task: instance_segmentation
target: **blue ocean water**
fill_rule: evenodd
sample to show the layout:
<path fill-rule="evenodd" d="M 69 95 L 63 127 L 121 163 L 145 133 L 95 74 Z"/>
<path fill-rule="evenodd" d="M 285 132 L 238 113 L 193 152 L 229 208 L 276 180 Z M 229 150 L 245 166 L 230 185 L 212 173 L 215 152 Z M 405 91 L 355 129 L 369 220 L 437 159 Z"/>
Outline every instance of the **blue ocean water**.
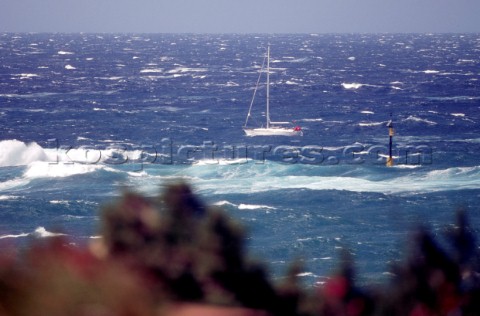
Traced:
<path fill-rule="evenodd" d="M 274 277 L 281 277 L 293 259 L 302 259 L 306 265 L 302 277 L 308 285 L 320 282 L 334 271 L 342 248 L 352 251 L 360 278 L 367 282 L 383 281 L 388 277 L 390 265 L 406 256 L 406 245 L 412 231 L 421 223 L 440 235 L 452 223 L 457 209 L 466 208 L 473 226 L 479 228 L 480 166 L 480 34 L 358 34 L 232 35 L 156 34 L 23 34 L 0 33 L 0 246 L 25 245 L 32 239 L 63 233 L 76 243 L 84 243 L 99 234 L 99 208 L 130 188 L 150 196 L 156 196 L 166 184 L 179 179 L 189 182 L 206 203 L 220 205 L 247 228 L 249 254 L 267 262 Z M 303 137 L 246 137 L 242 129 L 268 43 L 271 47 L 271 115 L 273 120 L 288 121 L 303 128 Z M 265 120 L 265 84 L 258 91 L 249 124 L 261 126 Z M 396 166 L 385 168 L 389 138 L 386 124 L 392 118 L 394 125 L 393 151 Z"/>

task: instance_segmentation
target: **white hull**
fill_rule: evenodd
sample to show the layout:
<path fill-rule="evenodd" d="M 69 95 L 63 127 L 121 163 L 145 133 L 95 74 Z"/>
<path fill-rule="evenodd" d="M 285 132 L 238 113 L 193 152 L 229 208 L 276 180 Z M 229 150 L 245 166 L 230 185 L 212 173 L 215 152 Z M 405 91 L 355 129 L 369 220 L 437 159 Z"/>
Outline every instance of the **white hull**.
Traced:
<path fill-rule="evenodd" d="M 244 129 L 245 134 L 248 136 L 302 136 L 303 134 L 301 130 L 296 130 L 292 128 L 279 128 L 271 127 L 269 128 L 260 128 Z"/>

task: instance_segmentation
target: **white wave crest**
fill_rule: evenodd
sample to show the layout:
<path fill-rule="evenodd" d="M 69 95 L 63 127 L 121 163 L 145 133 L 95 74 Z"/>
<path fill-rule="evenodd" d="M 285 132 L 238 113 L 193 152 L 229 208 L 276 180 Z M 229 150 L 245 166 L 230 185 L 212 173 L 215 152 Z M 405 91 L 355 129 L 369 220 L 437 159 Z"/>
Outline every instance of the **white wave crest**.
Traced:
<path fill-rule="evenodd" d="M 48 157 L 43 148 L 36 143 L 32 143 L 26 144 L 23 142 L 16 140 L 5 140 L 0 142 L 0 167 L 13 166 L 18 166 L 27 165 L 33 162 L 38 161 L 46 161 Z"/>
<path fill-rule="evenodd" d="M 103 167 L 100 165 L 75 164 L 67 163 L 53 163 L 37 161 L 30 164 L 25 172 L 23 176 L 28 179 L 41 178 L 60 178 L 67 177 L 80 174 L 91 173 Z"/>
<path fill-rule="evenodd" d="M 370 84 L 354 83 L 342 83 L 341 85 L 344 89 L 351 90 L 355 90 L 359 89 L 363 87 L 380 88 L 383 86 L 379 85 Z"/>
<path fill-rule="evenodd" d="M 29 183 L 29 180 L 19 177 L 20 178 L 16 178 L 2 182 L 0 182 L 0 190 L 6 190 L 14 188 L 23 186 Z"/>
<path fill-rule="evenodd" d="M 40 76 L 39 75 L 31 73 L 23 73 L 15 75 L 17 79 L 23 80 L 26 79 L 30 79 L 36 77 Z"/>
<path fill-rule="evenodd" d="M 299 83 L 295 81 L 291 80 L 287 80 L 285 83 L 285 84 L 290 85 L 299 85 Z"/>
<path fill-rule="evenodd" d="M 1 234 L 0 239 L 15 238 L 26 237 L 30 235 L 29 233 L 22 233 L 20 234 L 12 234 L 2 235 Z"/>
<path fill-rule="evenodd" d="M 247 158 L 237 158 L 235 159 L 202 159 L 197 161 L 196 160 L 194 165 L 198 166 L 219 165 L 230 165 L 245 164 L 251 161 L 253 159 Z"/>
<path fill-rule="evenodd" d="M 320 122 L 324 120 L 321 118 L 304 118 L 306 119 L 302 119 L 299 121 L 308 122 Z"/>
<path fill-rule="evenodd" d="M 366 127 L 379 126 L 385 124 L 385 122 L 360 122 L 358 125 L 362 127 Z"/>
<path fill-rule="evenodd" d="M 212 204 L 216 206 L 232 206 L 237 208 L 240 210 L 249 210 L 266 209 L 271 210 L 277 208 L 270 206 L 266 205 L 248 204 L 241 203 L 239 204 L 238 205 L 225 200 L 223 200 Z"/>
<path fill-rule="evenodd" d="M 136 149 L 128 150 L 120 146 L 112 145 L 104 149 L 88 146 L 81 146 L 77 148 L 43 148 L 35 142 L 27 144 L 17 140 L 5 140 L 0 142 L 0 167 L 21 166 L 28 166 L 35 162 L 48 162 L 52 165 L 58 164 L 63 165 L 73 164 L 88 165 L 92 165 L 115 161 L 119 163 L 130 161 L 141 161 L 149 155 L 142 150 Z M 233 161 L 229 161 L 224 164 L 233 163 Z M 219 164 L 223 164 L 220 160 Z M 79 140 L 85 138 L 78 138 Z"/>
<path fill-rule="evenodd" d="M 242 203 L 238 205 L 238 209 L 243 210 L 247 210 L 264 209 L 275 209 L 277 208 L 265 205 L 246 204 L 245 204 Z"/>
<path fill-rule="evenodd" d="M 220 201 L 213 203 L 213 205 L 218 206 L 223 206 L 225 205 L 234 206 L 236 207 L 237 205 L 226 200 L 221 200 L 223 201 Z"/>
<path fill-rule="evenodd" d="M 148 69 L 144 69 L 140 70 L 140 73 L 161 73 L 165 70 L 161 68 L 146 68 Z"/>
<path fill-rule="evenodd" d="M 206 72 L 209 70 L 206 68 L 194 68 L 182 67 L 178 67 L 167 71 L 167 73 L 172 74 L 184 73 L 195 72 Z"/>
<path fill-rule="evenodd" d="M 38 238 L 43 238 L 59 236 L 63 236 L 66 234 L 59 233 L 55 233 L 47 231 L 44 227 L 38 227 L 31 235 Z"/>
<path fill-rule="evenodd" d="M 0 239 L 15 238 L 29 237 L 30 236 L 37 238 L 44 238 L 60 236 L 64 236 L 66 234 L 60 233 L 56 233 L 48 231 L 43 227 L 39 227 L 34 230 L 34 231 L 29 233 L 11 234 L 2 235 L 1 234 Z"/>
<path fill-rule="evenodd" d="M 360 88 L 365 85 L 364 84 L 356 83 L 343 83 L 341 84 L 344 89 L 351 90 L 355 90 Z"/>
<path fill-rule="evenodd" d="M 6 195 L 0 195 L 0 201 L 11 200 L 15 200 L 19 198 L 18 196 Z"/>
<path fill-rule="evenodd" d="M 404 120 L 406 121 L 410 121 L 422 123 L 425 123 L 429 125 L 437 125 L 437 123 L 429 120 L 420 118 L 412 115 L 409 116 L 409 117 Z"/>
<path fill-rule="evenodd" d="M 69 201 L 63 200 L 50 200 L 52 201 L 48 201 L 52 204 L 58 204 L 69 205 Z"/>

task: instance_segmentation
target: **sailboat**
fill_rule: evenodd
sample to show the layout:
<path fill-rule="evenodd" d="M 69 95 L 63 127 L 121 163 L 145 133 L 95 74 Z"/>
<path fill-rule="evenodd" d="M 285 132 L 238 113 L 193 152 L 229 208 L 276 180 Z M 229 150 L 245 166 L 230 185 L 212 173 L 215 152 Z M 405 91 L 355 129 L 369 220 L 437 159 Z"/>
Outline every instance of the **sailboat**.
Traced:
<path fill-rule="evenodd" d="M 266 124 L 264 127 L 254 128 L 247 128 L 248 121 L 251 115 L 251 112 L 254 100 L 259 84 L 262 73 L 264 69 L 265 60 L 264 60 L 257 82 L 250 105 L 249 109 L 243 130 L 247 136 L 303 136 L 303 132 L 300 126 L 290 127 L 280 126 L 291 124 L 288 122 L 275 122 L 271 121 L 270 116 L 270 49 L 270 45 L 268 45 L 266 58 L 267 60 L 267 67 L 266 71 L 267 75 L 266 92 Z"/>

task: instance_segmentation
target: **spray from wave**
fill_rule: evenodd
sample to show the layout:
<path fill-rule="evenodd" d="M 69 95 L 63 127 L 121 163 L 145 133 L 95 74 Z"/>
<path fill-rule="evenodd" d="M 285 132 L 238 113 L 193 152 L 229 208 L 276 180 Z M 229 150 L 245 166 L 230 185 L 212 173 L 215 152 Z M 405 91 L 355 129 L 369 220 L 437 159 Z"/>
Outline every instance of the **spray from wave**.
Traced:
<path fill-rule="evenodd" d="M 45 161 L 49 158 L 43 148 L 34 142 L 27 144 L 23 142 L 16 140 L 5 140 L 0 142 L 0 167 L 13 166 L 18 166 L 27 165 L 33 162 L 40 161 Z"/>

